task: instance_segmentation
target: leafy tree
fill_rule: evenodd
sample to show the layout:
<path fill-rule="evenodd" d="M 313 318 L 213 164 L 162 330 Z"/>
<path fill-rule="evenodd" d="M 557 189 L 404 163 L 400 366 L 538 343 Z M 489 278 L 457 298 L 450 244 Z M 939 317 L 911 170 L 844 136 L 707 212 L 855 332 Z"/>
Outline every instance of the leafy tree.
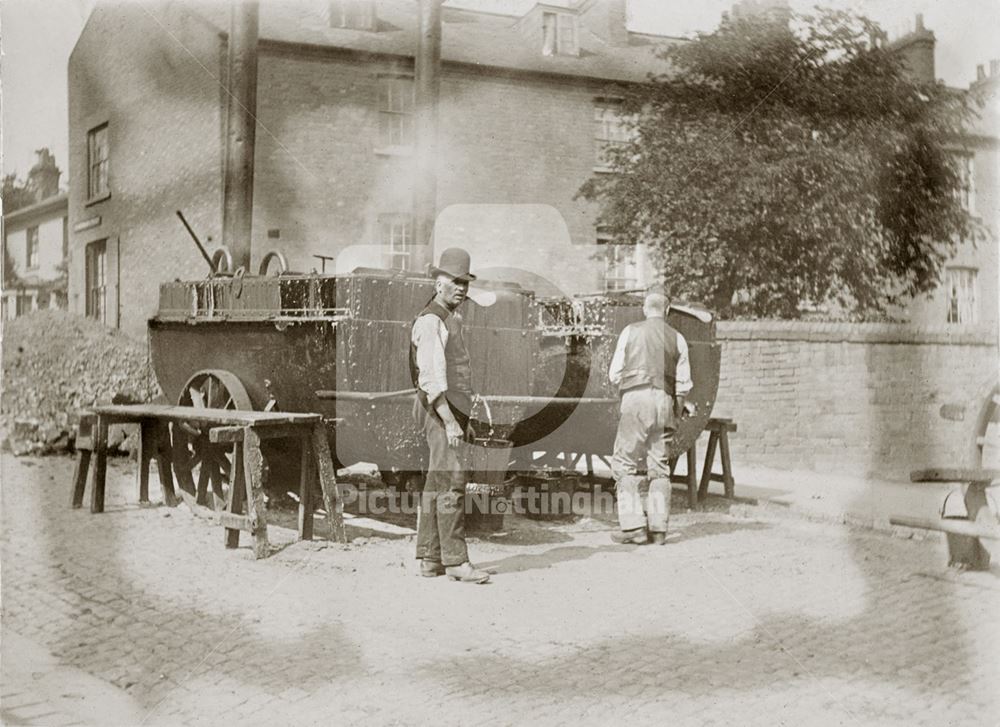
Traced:
<path fill-rule="evenodd" d="M 880 41 L 884 37 L 876 24 L 855 14 L 819 9 L 811 16 L 780 12 L 724 19 L 717 30 L 660 52 L 671 71 L 627 91 L 623 106 L 633 133 L 630 140 L 609 152 L 618 173 L 597 175 L 581 188 L 581 196 L 605 203 L 602 219 L 624 239 L 646 242 L 671 294 L 711 303 L 722 315 L 797 317 L 803 304 L 835 301 L 856 316 L 882 315 L 891 303 L 938 285 L 943 263 L 957 240 L 969 238 L 979 228 L 959 202 L 961 178 L 954 152 L 962 137 L 962 126 L 974 111 L 966 95 L 937 84 L 921 84 L 908 75 L 901 58 Z"/>
<path fill-rule="evenodd" d="M 35 195 L 29 184 L 18 179 L 15 172 L 3 176 L 1 197 L 2 196 L 4 215 L 34 203 L 35 201 Z"/>

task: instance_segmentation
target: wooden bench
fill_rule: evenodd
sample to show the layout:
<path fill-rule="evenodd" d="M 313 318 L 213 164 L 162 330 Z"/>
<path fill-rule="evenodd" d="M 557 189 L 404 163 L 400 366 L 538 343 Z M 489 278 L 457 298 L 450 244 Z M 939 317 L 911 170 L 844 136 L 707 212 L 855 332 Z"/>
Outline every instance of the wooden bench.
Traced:
<path fill-rule="evenodd" d="M 725 497 L 732 499 L 734 495 L 735 484 L 732 472 L 728 433 L 737 431 L 737 425 L 730 418 L 710 418 L 705 428 L 709 435 L 701 476 L 699 481 L 697 461 L 697 439 L 685 454 L 687 466 L 686 475 L 672 475 L 671 482 L 687 484 L 689 507 L 696 510 L 698 501 L 703 501 L 707 496 L 710 481 L 723 482 Z M 718 475 L 713 471 L 716 450 L 720 450 L 722 472 Z M 678 458 L 674 458 L 670 463 L 672 472 Z"/>
<path fill-rule="evenodd" d="M 899 516 L 890 517 L 890 523 L 894 525 L 937 531 L 946 533 L 949 551 L 949 565 L 956 565 L 978 570 L 987 570 L 990 564 L 990 554 L 979 539 L 1000 540 L 1000 526 L 987 501 L 986 490 L 994 480 L 1000 479 L 1000 469 L 934 468 L 910 472 L 911 482 L 958 483 L 963 484 L 962 501 L 957 507 L 959 514 L 949 514 L 949 509 L 953 508 L 948 499 L 956 493 L 949 493 L 942 505 L 941 518 L 937 520 Z"/>
<path fill-rule="evenodd" d="M 109 405 L 92 407 L 82 416 L 78 448 L 79 452 L 72 493 L 72 507 L 82 506 L 91 454 L 95 460 L 90 512 L 103 512 L 106 481 L 107 431 L 112 424 L 138 424 L 140 428 L 140 448 L 138 480 L 141 502 L 148 501 L 148 464 L 156 459 L 167 504 L 175 504 L 177 499 L 170 470 L 170 427 L 195 424 L 208 425 L 210 442 L 233 444 L 233 465 L 229 474 L 229 489 L 224 512 L 217 517 L 226 530 L 226 547 L 238 547 L 240 531 L 249 531 L 253 537 L 255 557 L 265 557 L 268 552 L 267 527 L 264 505 L 264 455 L 260 446 L 262 440 L 278 438 L 296 438 L 302 443 L 302 470 L 300 482 L 299 537 L 310 540 L 313 533 L 313 492 L 318 479 L 334 540 L 345 541 L 342 516 L 343 502 L 338 495 L 334 468 L 323 420 L 319 414 L 307 414 L 214 409 L 150 404 L 146 405 Z"/>

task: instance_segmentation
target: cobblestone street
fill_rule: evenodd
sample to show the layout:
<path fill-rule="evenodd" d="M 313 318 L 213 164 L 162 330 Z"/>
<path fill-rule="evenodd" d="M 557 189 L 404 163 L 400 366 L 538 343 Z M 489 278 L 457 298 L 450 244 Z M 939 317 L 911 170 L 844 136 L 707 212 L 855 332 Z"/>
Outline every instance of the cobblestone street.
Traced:
<path fill-rule="evenodd" d="M 609 541 L 610 523 L 589 519 L 546 527 L 518 519 L 508 533 L 471 542 L 474 561 L 497 571 L 490 586 L 470 586 L 417 577 L 411 538 L 358 538 L 350 545 L 293 542 L 294 532 L 272 527 L 271 541 L 288 546 L 267 560 L 253 562 L 248 548 L 224 550 L 222 531 L 178 508 L 137 506 L 132 461 L 115 460 L 109 470 L 107 514 L 68 508 L 71 458 L 19 459 L 3 455 L 3 720 L 9 724 L 387 724 L 982 725 L 998 724 L 1000 582 L 995 573 L 949 572 L 942 540 L 905 540 L 837 525 L 809 522 L 746 506 L 725 512 L 680 513 L 672 520 L 682 539 L 665 547 L 614 546 Z M 59 666 L 80 675 L 78 690 L 108 688 L 105 713 L 54 705 L 32 692 L 32 683 Z M 17 652 L 33 647 L 48 654 L 51 660 L 25 666 Z"/>

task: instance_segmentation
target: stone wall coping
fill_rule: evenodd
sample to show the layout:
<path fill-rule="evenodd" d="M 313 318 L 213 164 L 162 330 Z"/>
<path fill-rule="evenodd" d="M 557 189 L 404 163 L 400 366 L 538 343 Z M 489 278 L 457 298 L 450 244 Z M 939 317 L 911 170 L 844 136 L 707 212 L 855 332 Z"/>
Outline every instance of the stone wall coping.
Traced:
<path fill-rule="evenodd" d="M 861 343 L 958 345 L 998 347 L 998 331 L 982 327 L 947 328 L 894 323 L 870 323 L 764 320 L 744 321 L 719 321 L 717 325 L 717 338 L 722 341 L 752 340 Z"/>

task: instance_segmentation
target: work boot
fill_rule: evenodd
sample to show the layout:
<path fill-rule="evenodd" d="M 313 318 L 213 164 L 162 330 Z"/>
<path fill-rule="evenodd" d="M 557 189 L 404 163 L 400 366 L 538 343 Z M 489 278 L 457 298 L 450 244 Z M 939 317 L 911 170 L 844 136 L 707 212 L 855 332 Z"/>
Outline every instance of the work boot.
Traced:
<path fill-rule="evenodd" d="M 445 568 L 441 563 L 433 560 L 421 559 L 420 575 L 424 577 L 433 577 L 440 576 L 445 574 Z"/>
<path fill-rule="evenodd" d="M 490 573 L 474 568 L 469 561 L 457 566 L 450 566 L 445 568 L 446 573 L 451 580 L 459 581 L 465 583 L 475 583 L 482 584 L 488 582 L 490 577 Z"/>
<path fill-rule="evenodd" d="M 680 539 L 680 533 L 651 532 L 650 534 L 654 545 L 663 545 L 669 542 L 675 542 Z"/>
<path fill-rule="evenodd" d="M 635 544 L 639 545 L 649 543 L 649 538 L 645 528 L 637 528 L 635 529 L 612 533 L 611 538 L 616 544 Z"/>

